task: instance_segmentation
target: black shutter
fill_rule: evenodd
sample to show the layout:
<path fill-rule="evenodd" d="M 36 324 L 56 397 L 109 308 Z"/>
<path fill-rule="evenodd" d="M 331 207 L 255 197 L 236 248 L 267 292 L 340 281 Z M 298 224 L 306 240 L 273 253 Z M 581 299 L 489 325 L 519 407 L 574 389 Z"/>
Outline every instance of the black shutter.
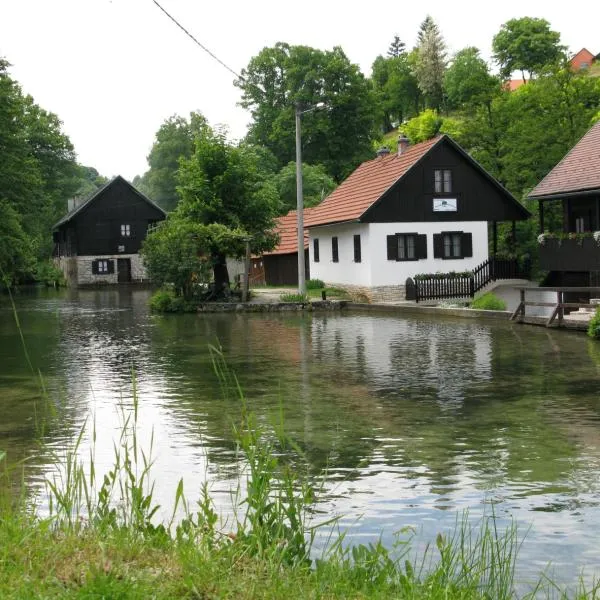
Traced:
<path fill-rule="evenodd" d="M 387 235 L 387 260 L 398 260 L 398 249 L 397 234 L 393 235 Z"/>
<path fill-rule="evenodd" d="M 92 260 L 92 274 L 98 274 L 98 260 L 94 260 L 93 262 Z"/>
<path fill-rule="evenodd" d="M 443 234 L 433 234 L 433 240 L 434 258 L 444 258 L 444 251 Z"/>
<path fill-rule="evenodd" d="M 114 273 L 114 260 L 108 260 L 107 263 L 107 273 L 110 274 Z"/>
<path fill-rule="evenodd" d="M 362 262 L 361 261 L 361 238 L 360 234 L 355 234 L 353 240 L 354 238 L 354 261 L 358 263 Z"/>
<path fill-rule="evenodd" d="M 319 262 L 320 258 L 319 249 L 319 239 L 315 238 L 313 241 L 313 256 L 314 262 Z"/>
<path fill-rule="evenodd" d="M 463 232 L 461 242 L 461 251 L 462 257 L 473 257 L 472 240 L 472 233 L 467 233 Z"/>
<path fill-rule="evenodd" d="M 339 261 L 338 248 L 338 238 L 336 237 L 332 237 L 332 260 L 333 262 L 337 262 Z"/>
<path fill-rule="evenodd" d="M 416 259 L 427 259 L 427 234 L 420 234 L 416 236 Z"/>

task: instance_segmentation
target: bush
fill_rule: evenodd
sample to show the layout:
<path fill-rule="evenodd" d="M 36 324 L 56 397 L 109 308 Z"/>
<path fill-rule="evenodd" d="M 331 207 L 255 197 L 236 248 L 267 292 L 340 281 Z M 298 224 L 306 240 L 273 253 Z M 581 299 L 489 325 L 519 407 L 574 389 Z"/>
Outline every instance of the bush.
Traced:
<path fill-rule="evenodd" d="M 596 310 L 594 315 L 591 320 L 589 324 L 588 330 L 587 332 L 588 336 L 594 339 L 600 339 L 600 306 Z"/>
<path fill-rule="evenodd" d="M 309 279 L 306 283 L 306 288 L 309 289 L 321 289 L 325 287 L 325 285 L 323 281 L 319 279 Z"/>
<path fill-rule="evenodd" d="M 52 261 L 45 261 L 37 263 L 34 276 L 37 281 L 46 285 L 47 286 L 54 286 L 56 287 L 65 285 L 65 279 L 62 270 L 55 265 Z"/>
<path fill-rule="evenodd" d="M 281 302 L 288 302 L 305 303 L 309 301 L 306 295 L 298 294 L 283 294 L 279 297 Z"/>
<path fill-rule="evenodd" d="M 149 301 L 150 309 L 155 312 L 169 313 L 183 312 L 188 308 L 183 297 L 176 295 L 173 289 L 160 289 L 153 294 Z"/>
<path fill-rule="evenodd" d="M 471 304 L 471 309 L 490 310 L 506 310 L 506 302 L 492 293 L 488 292 L 474 299 L 474 300 Z"/>

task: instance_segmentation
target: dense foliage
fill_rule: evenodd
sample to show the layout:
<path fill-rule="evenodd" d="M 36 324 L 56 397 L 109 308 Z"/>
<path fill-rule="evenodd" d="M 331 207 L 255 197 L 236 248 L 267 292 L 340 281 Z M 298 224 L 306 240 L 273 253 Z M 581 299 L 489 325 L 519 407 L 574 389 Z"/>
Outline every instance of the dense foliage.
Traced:
<path fill-rule="evenodd" d="M 367 80 L 356 65 L 351 62 L 341 48 L 337 47 L 330 51 L 324 51 L 304 46 L 294 46 L 280 42 L 273 47 L 264 49 L 251 60 L 236 83 L 242 89 L 242 105 L 250 110 L 252 117 L 248 135 L 249 142 L 267 147 L 277 159 L 280 168 L 295 159 L 295 116 L 296 106 L 304 112 L 323 102 L 323 108 L 305 112 L 302 117 L 303 158 L 307 163 L 324 165 L 329 175 L 339 182 L 361 162 L 371 156 L 371 142 L 374 131 L 374 96 Z"/>
<path fill-rule="evenodd" d="M 594 315 L 590 321 L 587 333 L 589 337 L 594 338 L 592 339 L 600 340 L 600 306 L 596 310 Z"/>
<path fill-rule="evenodd" d="M 273 181 L 274 172 L 269 169 L 262 149 L 245 144 L 235 145 L 229 143 L 223 131 L 214 131 L 207 126 L 196 132 L 194 140 L 194 152 L 188 159 L 180 158 L 177 174 L 178 190 L 181 199 L 165 223 L 149 234 L 141 250 L 151 278 L 161 284 L 172 284 L 177 294 L 187 299 L 203 294 L 209 283 L 213 280 L 209 295 L 217 298 L 229 288 L 229 279 L 225 257 L 240 257 L 244 254 L 247 240 L 253 252 L 258 253 L 273 248 L 277 239 L 272 232 L 280 204 L 279 197 Z"/>
<path fill-rule="evenodd" d="M 37 265 L 48 260 L 52 250 L 51 227 L 66 211 L 67 199 L 77 194 L 84 193 L 98 182 L 99 176 L 95 170 L 79 166 L 76 161 L 74 149 L 69 139 L 62 131 L 62 125 L 58 117 L 37 105 L 31 96 L 24 94 L 19 85 L 10 75 L 8 62 L 0 58 L 0 215 L 0 276 L 9 285 L 34 279 L 40 269 Z"/>

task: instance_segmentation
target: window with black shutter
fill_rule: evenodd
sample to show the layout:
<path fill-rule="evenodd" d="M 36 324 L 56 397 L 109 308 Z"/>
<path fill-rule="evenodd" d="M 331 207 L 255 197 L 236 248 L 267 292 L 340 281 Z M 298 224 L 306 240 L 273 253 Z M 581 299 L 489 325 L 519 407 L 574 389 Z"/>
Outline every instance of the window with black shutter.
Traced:
<path fill-rule="evenodd" d="M 353 238 L 354 242 L 354 262 L 360 263 L 361 261 L 361 238 L 360 234 L 356 234 Z"/>
<path fill-rule="evenodd" d="M 451 259 L 460 259 L 472 257 L 472 234 L 469 232 L 456 231 L 452 232 L 443 232 L 439 234 L 434 234 L 434 258 Z"/>
<path fill-rule="evenodd" d="M 332 237 L 332 261 L 335 262 L 339 262 L 338 245 L 338 237 Z"/>
<path fill-rule="evenodd" d="M 319 262 L 320 260 L 319 247 L 319 240 L 320 239 L 316 238 L 313 241 L 313 258 L 314 262 Z"/>
<path fill-rule="evenodd" d="M 427 238 L 426 234 L 408 233 L 398 233 L 394 235 L 387 236 L 387 248 L 388 260 L 405 261 L 409 261 L 423 259 L 427 259 Z"/>
<path fill-rule="evenodd" d="M 114 273 L 114 261 L 107 259 L 97 259 L 92 261 L 92 274 L 97 274 L 101 275 L 106 274 L 110 274 Z"/>

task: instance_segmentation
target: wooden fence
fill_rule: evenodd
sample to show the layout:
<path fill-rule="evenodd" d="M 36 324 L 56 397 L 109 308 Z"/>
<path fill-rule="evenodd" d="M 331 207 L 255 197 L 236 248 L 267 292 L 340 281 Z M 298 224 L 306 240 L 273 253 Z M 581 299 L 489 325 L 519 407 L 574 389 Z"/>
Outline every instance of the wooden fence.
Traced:
<path fill-rule="evenodd" d="M 406 299 L 415 301 L 453 299 L 458 298 L 473 298 L 476 292 L 482 289 L 490 282 L 503 279 L 527 278 L 529 274 L 524 269 L 520 268 L 516 259 L 502 259 L 490 257 L 468 274 L 434 274 L 428 277 L 408 278 L 405 284 L 406 288 Z"/>

